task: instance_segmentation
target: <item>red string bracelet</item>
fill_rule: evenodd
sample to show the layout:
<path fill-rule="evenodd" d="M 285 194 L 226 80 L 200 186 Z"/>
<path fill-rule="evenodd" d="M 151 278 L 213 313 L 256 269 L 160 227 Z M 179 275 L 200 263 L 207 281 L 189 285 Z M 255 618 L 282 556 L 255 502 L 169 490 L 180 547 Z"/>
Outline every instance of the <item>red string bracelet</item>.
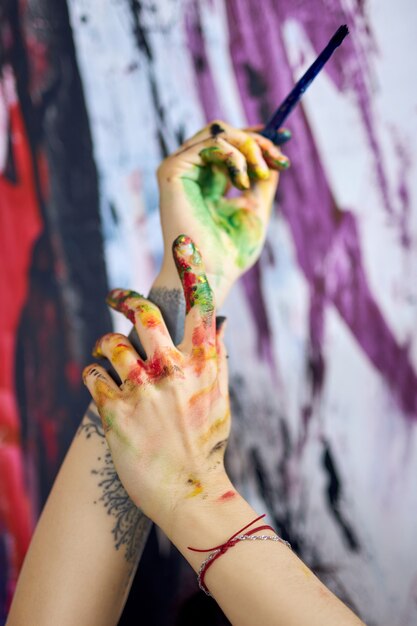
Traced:
<path fill-rule="evenodd" d="M 211 595 L 205 583 L 205 576 L 208 569 L 214 561 L 224 554 L 229 548 L 233 547 L 239 542 L 245 540 L 270 540 L 282 543 L 291 549 L 291 545 L 286 541 L 282 539 L 275 534 L 274 536 L 266 535 L 254 535 L 255 532 L 268 529 L 275 533 L 275 531 L 270 525 L 263 525 L 252 529 L 243 535 L 240 534 L 256 522 L 265 517 L 264 513 L 239 530 L 234 534 L 224 543 L 214 547 L 206 549 L 198 549 L 188 546 L 188 549 L 195 552 L 210 552 L 211 554 L 204 560 L 199 569 L 198 574 L 198 582 L 200 589 L 204 591 L 207 595 L 211 596 Z"/>

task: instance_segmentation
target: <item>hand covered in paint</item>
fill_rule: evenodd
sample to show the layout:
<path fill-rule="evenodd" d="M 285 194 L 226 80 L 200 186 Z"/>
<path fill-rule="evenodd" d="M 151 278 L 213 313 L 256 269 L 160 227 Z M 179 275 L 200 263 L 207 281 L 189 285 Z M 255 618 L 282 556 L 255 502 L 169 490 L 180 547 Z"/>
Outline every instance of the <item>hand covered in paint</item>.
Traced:
<path fill-rule="evenodd" d="M 161 272 L 153 286 L 174 287 L 177 278 L 169 251 L 171 242 L 180 233 L 186 231 L 199 246 L 205 262 L 207 275 L 216 296 L 216 302 L 219 306 L 236 279 L 255 263 L 260 254 L 278 182 L 279 170 L 288 169 L 289 161 L 271 141 L 250 130 L 244 131 L 235 129 L 222 122 L 214 122 L 199 132 L 183 144 L 180 149 L 163 161 L 158 170 L 161 219 L 165 248 L 165 257 Z M 227 195 L 231 185 L 242 192 L 231 197 Z M 291 136 L 288 131 L 281 131 L 282 143 Z"/>
<path fill-rule="evenodd" d="M 165 529 L 169 526 L 172 512 L 182 502 L 192 499 L 214 499 L 225 491 L 225 476 L 223 458 L 230 427 L 230 414 L 228 392 L 226 359 L 221 328 L 217 332 L 213 297 L 199 252 L 189 237 L 179 236 L 173 244 L 173 254 L 184 292 L 186 303 L 185 338 L 177 348 L 173 344 L 159 310 L 155 305 L 135 292 L 115 289 L 109 294 L 108 302 L 110 306 L 126 315 L 134 324 L 147 357 L 143 361 L 126 337 L 116 333 L 107 334 L 97 342 L 94 355 L 108 358 L 123 383 L 120 388 L 100 365 L 90 365 L 84 371 L 84 380 L 98 408 L 117 472 L 131 498 L 148 516 Z"/>

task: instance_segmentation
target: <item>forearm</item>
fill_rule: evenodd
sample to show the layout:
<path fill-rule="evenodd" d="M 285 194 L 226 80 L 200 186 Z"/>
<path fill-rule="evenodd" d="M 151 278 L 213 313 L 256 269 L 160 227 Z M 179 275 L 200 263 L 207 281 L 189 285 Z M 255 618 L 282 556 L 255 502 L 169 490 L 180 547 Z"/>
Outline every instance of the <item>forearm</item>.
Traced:
<path fill-rule="evenodd" d="M 91 404 L 66 456 L 37 526 L 19 580 L 8 622 L 9 626 L 26 624 L 71 626 L 80 624 L 99 625 L 113 625 L 118 621 L 127 593 L 150 527 L 150 522 L 135 506 L 128 497 L 115 471 L 96 408 Z"/>
<path fill-rule="evenodd" d="M 36 528 L 19 580 L 8 621 L 8 626 L 35 623 L 39 626 L 54 624 L 69 626 L 84 624 L 103 626 L 117 624 L 152 523 L 131 501 L 117 475 L 95 404 L 91 403 L 62 465 Z M 176 342 L 181 339 L 184 322 L 184 306 L 182 293 L 160 285 L 151 291 L 150 296 L 163 310 L 170 330 Z"/>
<path fill-rule="evenodd" d="M 205 582 L 211 593 L 234 626 L 252 626 L 255 622 L 267 626 L 331 626 L 335 624 L 346 626 L 358 625 L 363 623 L 333 595 L 297 557 L 284 543 L 265 541 L 241 541 L 215 561 L 207 571 Z M 222 544 L 240 528 L 259 516 L 240 495 L 236 494 L 225 500 L 218 497 L 220 492 L 232 494 L 233 490 L 227 480 L 221 490 L 216 486 L 215 496 L 199 503 L 190 501 L 179 507 L 174 522 L 168 532 L 171 539 L 197 572 L 208 553 L 192 552 L 188 547 L 208 548 Z M 255 534 L 274 536 L 272 531 L 264 530 Z"/>

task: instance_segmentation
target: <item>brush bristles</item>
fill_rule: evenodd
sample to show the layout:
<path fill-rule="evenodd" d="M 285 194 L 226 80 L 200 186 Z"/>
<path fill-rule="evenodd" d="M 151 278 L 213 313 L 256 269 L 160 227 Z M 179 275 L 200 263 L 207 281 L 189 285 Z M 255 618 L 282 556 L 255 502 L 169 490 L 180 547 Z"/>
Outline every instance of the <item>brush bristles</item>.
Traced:
<path fill-rule="evenodd" d="M 339 27 L 339 28 L 334 35 L 331 40 L 332 45 L 335 47 L 339 46 L 347 35 L 349 34 L 349 30 L 346 24 Z"/>

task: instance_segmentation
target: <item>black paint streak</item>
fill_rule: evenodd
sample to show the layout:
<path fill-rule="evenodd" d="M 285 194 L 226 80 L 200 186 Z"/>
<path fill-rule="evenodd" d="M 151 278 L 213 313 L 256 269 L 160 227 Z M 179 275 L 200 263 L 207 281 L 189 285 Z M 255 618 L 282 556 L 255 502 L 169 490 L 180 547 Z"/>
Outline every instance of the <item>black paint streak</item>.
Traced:
<path fill-rule="evenodd" d="M 142 3 L 138 0 L 129 0 L 129 3 L 134 23 L 133 33 L 138 47 L 144 54 L 147 58 L 149 62 L 153 62 L 153 55 L 152 50 L 147 38 L 141 19 L 142 9 Z"/>
<path fill-rule="evenodd" d="M 193 59 L 195 68 L 196 68 L 197 73 L 201 73 L 205 71 L 206 69 L 206 61 L 203 55 L 199 54 L 200 55 L 195 55 Z"/>
<path fill-rule="evenodd" d="M 268 99 L 268 88 L 267 83 L 263 75 L 251 65 L 248 63 L 244 63 L 244 68 L 246 76 L 247 86 L 247 90 L 252 97 L 258 101 L 258 116 L 260 120 L 267 120 L 270 116 L 272 112 Z"/>
<path fill-rule="evenodd" d="M 337 523 L 350 550 L 356 552 L 360 551 L 360 545 L 355 533 L 347 521 L 345 520 L 340 508 L 342 496 L 342 489 L 339 476 L 333 458 L 329 445 L 325 441 L 322 457 L 322 464 L 327 476 L 326 496 L 329 509 Z"/>
<path fill-rule="evenodd" d="M 158 88 L 153 66 L 153 55 L 152 48 L 148 39 L 145 27 L 142 22 L 142 3 L 138 0 L 129 0 L 129 5 L 133 23 L 133 33 L 137 46 L 139 50 L 145 58 L 147 62 L 148 77 L 151 91 L 153 106 L 158 118 L 157 133 L 157 138 L 163 158 L 168 157 L 169 151 L 164 135 L 164 130 L 166 122 L 165 118 L 165 114 Z"/>
<path fill-rule="evenodd" d="M 266 505 L 273 516 L 274 522 L 278 535 L 284 540 L 290 542 L 293 550 L 299 552 L 301 547 L 300 540 L 295 531 L 291 514 L 289 508 L 285 507 L 281 513 L 276 513 L 274 504 L 278 495 L 279 499 L 279 494 L 275 493 L 270 483 L 267 470 L 263 465 L 260 454 L 257 449 L 252 449 L 250 453 L 251 461 L 259 492 Z"/>
<path fill-rule="evenodd" d="M 110 214 L 111 214 L 113 221 L 116 226 L 118 225 L 120 220 L 115 206 L 113 202 L 110 202 L 109 205 Z"/>
<path fill-rule="evenodd" d="M 178 145 L 180 145 L 184 143 L 186 136 L 184 125 L 181 125 L 175 132 L 175 134 Z"/>

